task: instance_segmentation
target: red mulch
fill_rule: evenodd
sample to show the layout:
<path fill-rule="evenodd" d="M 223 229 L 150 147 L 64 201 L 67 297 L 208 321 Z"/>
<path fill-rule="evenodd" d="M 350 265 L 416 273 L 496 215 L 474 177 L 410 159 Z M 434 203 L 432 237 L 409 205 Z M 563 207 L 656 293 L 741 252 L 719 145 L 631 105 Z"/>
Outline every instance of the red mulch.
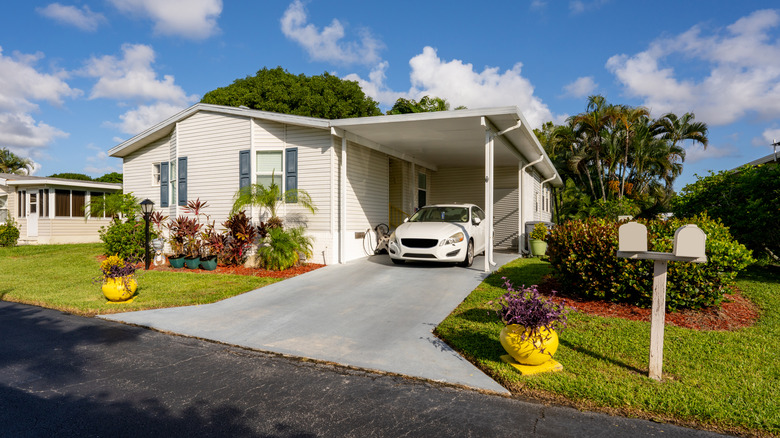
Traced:
<path fill-rule="evenodd" d="M 701 330 L 729 331 L 751 326 L 756 322 L 759 316 L 757 307 L 751 302 L 742 296 L 741 292 L 735 288 L 731 293 L 724 294 L 724 299 L 720 308 L 715 307 L 698 310 L 683 310 L 666 313 L 664 321 L 668 324 L 690 329 Z M 592 315 L 608 317 L 617 317 L 629 320 L 642 321 L 650 321 L 651 309 L 647 308 L 640 308 L 633 305 L 572 297 L 565 297 L 558 294 L 551 299 L 555 302 L 566 300 L 567 306 L 577 311 Z M 546 278 L 539 286 L 539 292 L 544 295 L 551 296 L 554 290 L 561 290 L 560 286 L 554 279 Z"/>
<path fill-rule="evenodd" d="M 276 278 L 289 278 L 326 266 L 323 264 L 307 263 L 303 265 L 297 266 L 281 271 L 275 271 L 258 268 L 249 268 L 242 266 L 228 266 L 218 265 L 217 270 L 210 271 L 199 269 L 187 269 L 186 267 L 181 269 L 173 269 L 167 261 L 164 265 L 156 266 L 152 263 L 149 270 L 180 272 L 186 272 L 208 274 L 229 274 Z M 102 255 L 97 257 L 99 261 L 105 260 L 106 256 Z M 144 264 L 139 262 L 138 268 L 144 270 Z"/>

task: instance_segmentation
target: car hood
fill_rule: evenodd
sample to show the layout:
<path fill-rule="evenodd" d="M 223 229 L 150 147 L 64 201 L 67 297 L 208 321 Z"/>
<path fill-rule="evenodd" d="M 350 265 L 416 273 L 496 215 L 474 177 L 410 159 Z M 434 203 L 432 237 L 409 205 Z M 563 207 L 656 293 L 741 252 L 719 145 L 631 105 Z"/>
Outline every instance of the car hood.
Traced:
<path fill-rule="evenodd" d="M 446 222 L 407 222 L 398 227 L 395 232 L 397 238 L 419 238 L 442 239 L 446 238 L 458 232 L 462 232 L 467 233 L 463 225 Z"/>

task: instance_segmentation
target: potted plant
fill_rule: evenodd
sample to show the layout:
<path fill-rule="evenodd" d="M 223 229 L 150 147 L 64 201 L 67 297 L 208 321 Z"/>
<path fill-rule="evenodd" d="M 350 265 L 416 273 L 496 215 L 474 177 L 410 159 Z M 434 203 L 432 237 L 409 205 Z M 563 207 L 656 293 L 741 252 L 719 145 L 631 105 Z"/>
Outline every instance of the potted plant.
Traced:
<path fill-rule="evenodd" d="M 201 245 L 200 236 L 200 231 L 202 227 L 195 218 L 189 218 L 185 217 L 180 223 L 180 228 L 184 238 L 184 248 L 185 252 L 184 263 L 187 268 L 192 269 L 198 269 L 200 264 L 200 249 Z"/>
<path fill-rule="evenodd" d="M 138 286 L 135 276 L 137 268 L 135 263 L 129 260 L 126 260 L 116 255 L 109 257 L 101 263 L 100 267 L 101 271 L 101 275 L 95 278 L 95 282 L 103 284 L 101 288 L 104 295 L 110 302 L 131 302 Z"/>
<path fill-rule="evenodd" d="M 546 226 L 541 222 L 535 224 L 533 229 L 529 236 L 529 245 L 532 256 L 542 256 L 546 255 L 547 243 L 545 240 L 547 236 L 548 231 Z"/>
<path fill-rule="evenodd" d="M 168 223 L 169 233 L 168 243 L 169 243 L 171 250 L 171 254 L 167 256 L 172 268 L 180 268 L 184 267 L 185 247 L 186 238 L 185 231 L 187 218 L 180 216 L 174 220 L 172 220 Z"/>
<path fill-rule="evenodd" d="M 200 265 L 202 269 L 211 271 L 216 269 L 219 257 L 226 245 L 226 236 L 215 232 L 213 221 L 212 223 L 207 225 L 206 230 L 202 235 L 202 255 L 200 261 Z"/>
<path fill-rule="evenodd" d="M 545 300 L 539 293 L 536 285 L 516 290 L 509 281 L 504 277 L 507 292 L 494 302 L 488 303 L 495 307 L 495 311 L 505 325 L 501 332 L 499 337 L 501 344 L 509 355 L 502 356 L 502 360 L 514 366 L 524 374 L 532 374 L 545 371 L 556 371 L 562 369 L 562 365 L 551 359 L 558 346 L 558 337 L 557 332 L 565 328 L 568 311 L 565 307 L 565 303 L 557 304 L 549 300 Z"/>

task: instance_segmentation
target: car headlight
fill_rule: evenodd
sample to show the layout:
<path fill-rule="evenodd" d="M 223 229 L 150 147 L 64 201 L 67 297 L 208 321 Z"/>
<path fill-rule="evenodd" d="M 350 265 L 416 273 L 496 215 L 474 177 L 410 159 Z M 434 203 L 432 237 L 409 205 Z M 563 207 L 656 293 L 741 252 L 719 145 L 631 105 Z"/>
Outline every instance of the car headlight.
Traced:
<path fill-rule="evenodd" d="M 465 237 L 464 233 L 461 232 L 457 232 L 459 233 L 454 234 L 441 242 L 440 246 L 448 245 L 449 244 L 454 244 L 462 241 L 466 238 Z"/>
<path fill-rule="evenodd" d="M 389 241 L 392 242 L 397 242 L 396 237 L 395 231 L 394 231 L 390 234 L 389 239 Z"/>

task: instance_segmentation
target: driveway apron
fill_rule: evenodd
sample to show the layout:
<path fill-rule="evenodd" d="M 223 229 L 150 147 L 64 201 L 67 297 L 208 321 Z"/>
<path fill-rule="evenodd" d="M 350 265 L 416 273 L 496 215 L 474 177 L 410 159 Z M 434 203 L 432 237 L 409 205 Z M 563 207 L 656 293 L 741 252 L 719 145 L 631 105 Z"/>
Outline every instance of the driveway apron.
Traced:
<path fill-rule="evenodd" d="M 431 264 L 412 264 L 393 266 L 386 256 L 374 256 L 340 265 L 332 265 L 212 304 L 104 315 L 103 318 L 250 348 L 455 384 L 501 393 L 509 393 L 436 337 L 431 332 L 485 278 L 483 257 L 476 258 L 473 267 L 469 269 Z M 494 257 L 498 267 L 516 258 L 516 254 L 496 253 Z"/>

